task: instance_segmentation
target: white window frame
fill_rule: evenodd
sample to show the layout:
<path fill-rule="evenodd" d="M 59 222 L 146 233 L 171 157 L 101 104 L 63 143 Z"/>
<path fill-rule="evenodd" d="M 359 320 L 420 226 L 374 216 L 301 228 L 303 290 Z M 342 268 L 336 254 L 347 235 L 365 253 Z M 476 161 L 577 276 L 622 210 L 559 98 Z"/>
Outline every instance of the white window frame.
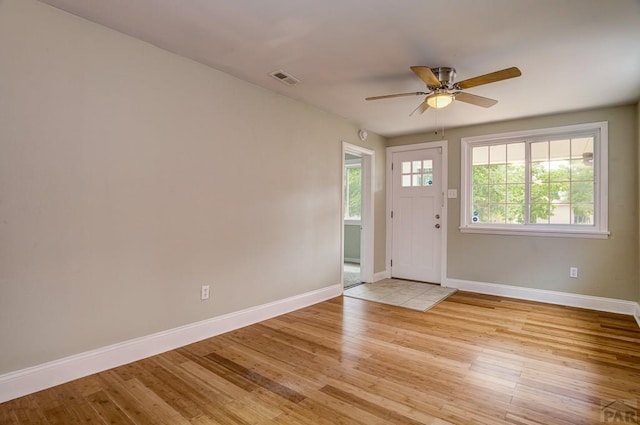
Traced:
<path fill-rule="evenodd" d="M 487 135 L 461 138 L 461 188 L 460 231 L 464 233 L 475 233 L 509 235 L 596 238 L 605 239 L 609 237 L 608 224 L 608 122 L 597 122 L 574 125 Z M 584 132 L 595 132 L 594 147 L 594 226 L 549 224 L 507 224 L 475 223 L 471 222 L 472 196 L 472 183 L 471 166 L 472 148 L 479 145 L 500 144 L 518 141 L 533 141 L 545 138 Z"/>
<path fill-rule="evenodd" d="M 360 168 L 362 174 L 362 159 L 345 160 L 345 169 L 352 168 Z M 345 216 L 343 218 L 345 225 L 361 225 L 361 219 L 350 219 Z M 349 185 L 347 177 L 345 188 L 345 194 L 348 200 L 349 198 Z M 345 206 L 344 213 L 346 213 L 348 209 L 348 202 Z M 361 197 L 362 195 L 362 181 L 361 183 Z M 345 172 L 346 175 L 346 169 Z M 361 213 L 362 216 L 362 210 Z"/>

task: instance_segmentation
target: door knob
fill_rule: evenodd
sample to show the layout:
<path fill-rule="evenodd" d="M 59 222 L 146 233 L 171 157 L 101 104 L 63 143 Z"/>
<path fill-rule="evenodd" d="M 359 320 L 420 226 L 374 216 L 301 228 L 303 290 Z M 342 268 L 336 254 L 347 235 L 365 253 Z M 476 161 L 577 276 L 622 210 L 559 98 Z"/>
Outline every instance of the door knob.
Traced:
<path fill-rule="evenodd" d="M 435 228 L 438 229 L 441 227 L 440 224 L 435 224 Z"/>
<path fill-rule="evenodd" d="M 435 217 L 436 219 L 440 219 L 440 214 L 436 214 Z"/>

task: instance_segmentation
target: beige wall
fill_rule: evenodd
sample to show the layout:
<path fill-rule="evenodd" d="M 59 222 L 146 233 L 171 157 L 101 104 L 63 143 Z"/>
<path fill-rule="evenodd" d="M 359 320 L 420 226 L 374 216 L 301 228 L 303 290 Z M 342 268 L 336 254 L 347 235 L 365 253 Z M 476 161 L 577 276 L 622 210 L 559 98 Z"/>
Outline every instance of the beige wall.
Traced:
<path fill-rule="evenodd" d="M 341 172 L 342 140 L 376 150 L 376 188 L 375 271 L 384 271 L 384 139 L 371 133 L 365 144 L 357 139 L 358 126 L 326 113 L 240 81 L 225 74 L 31 0 L 0 0 L 0 342 L 0 374 L 62 357 L 340 283 Z M 212 300 L 199 301 L 200 285 L 211 285 Z"/>
<path fill-rule="evenodd" d="M 463 137 L 601 121 L 609 121 L 609 227 L 611 235 L 608 240 L 464 234 L 459 232 L 460 212 L 460 199 L 449 199 L 448 230 L 448 278 L 503 284 L 627 300 L 638 299 L 638 254 L 638 164 L 637 105 L 625 106 L 531 118 L 445 130 L 445 137 L 449 142 L 449 187 L 460 189 L 460 141 Z M 388 141 L 388 146 L 393 146 L 439 140 L 442 136 L 431 133 L 393 138 Z M 579 267 L 579 279 L 573 279 L 568 277 L 570 265 Z M 453 107 L 469 107 L 464 104 Z"/>

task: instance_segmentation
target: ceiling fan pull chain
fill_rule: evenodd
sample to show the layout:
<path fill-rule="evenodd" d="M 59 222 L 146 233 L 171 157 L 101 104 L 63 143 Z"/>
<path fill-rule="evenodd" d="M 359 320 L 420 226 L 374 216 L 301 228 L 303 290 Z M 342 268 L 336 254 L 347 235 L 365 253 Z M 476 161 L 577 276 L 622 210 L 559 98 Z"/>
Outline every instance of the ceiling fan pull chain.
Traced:
<path fill-rule="evenodd" d="M 435 133 L 437 136 L 438 132 L 438 110 L 436 107 L 435 112 L 435 126 L 436 130 Z"/>
<path fill-rule="evenodd" d="M 435 129 L 436 127 L 435 135 L 438 135 L 438 109 L 435 109 Z M 441 131 L 441 139 L 444 140 L 444 137 L 445 129 L 443 124 Z"/>

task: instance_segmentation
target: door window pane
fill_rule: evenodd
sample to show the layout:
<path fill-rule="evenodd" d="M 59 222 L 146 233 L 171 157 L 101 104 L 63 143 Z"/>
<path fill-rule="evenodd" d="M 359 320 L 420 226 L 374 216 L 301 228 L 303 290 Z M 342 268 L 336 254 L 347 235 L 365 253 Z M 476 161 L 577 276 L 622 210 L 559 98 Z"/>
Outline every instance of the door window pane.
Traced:
<path fill-rule="evenodd" d="M 401 163 L 401 183 L 402 187 L 416 187 L 433 186 L 433 160 L 416 160 L 414 161 L 406 161 Z"/>

